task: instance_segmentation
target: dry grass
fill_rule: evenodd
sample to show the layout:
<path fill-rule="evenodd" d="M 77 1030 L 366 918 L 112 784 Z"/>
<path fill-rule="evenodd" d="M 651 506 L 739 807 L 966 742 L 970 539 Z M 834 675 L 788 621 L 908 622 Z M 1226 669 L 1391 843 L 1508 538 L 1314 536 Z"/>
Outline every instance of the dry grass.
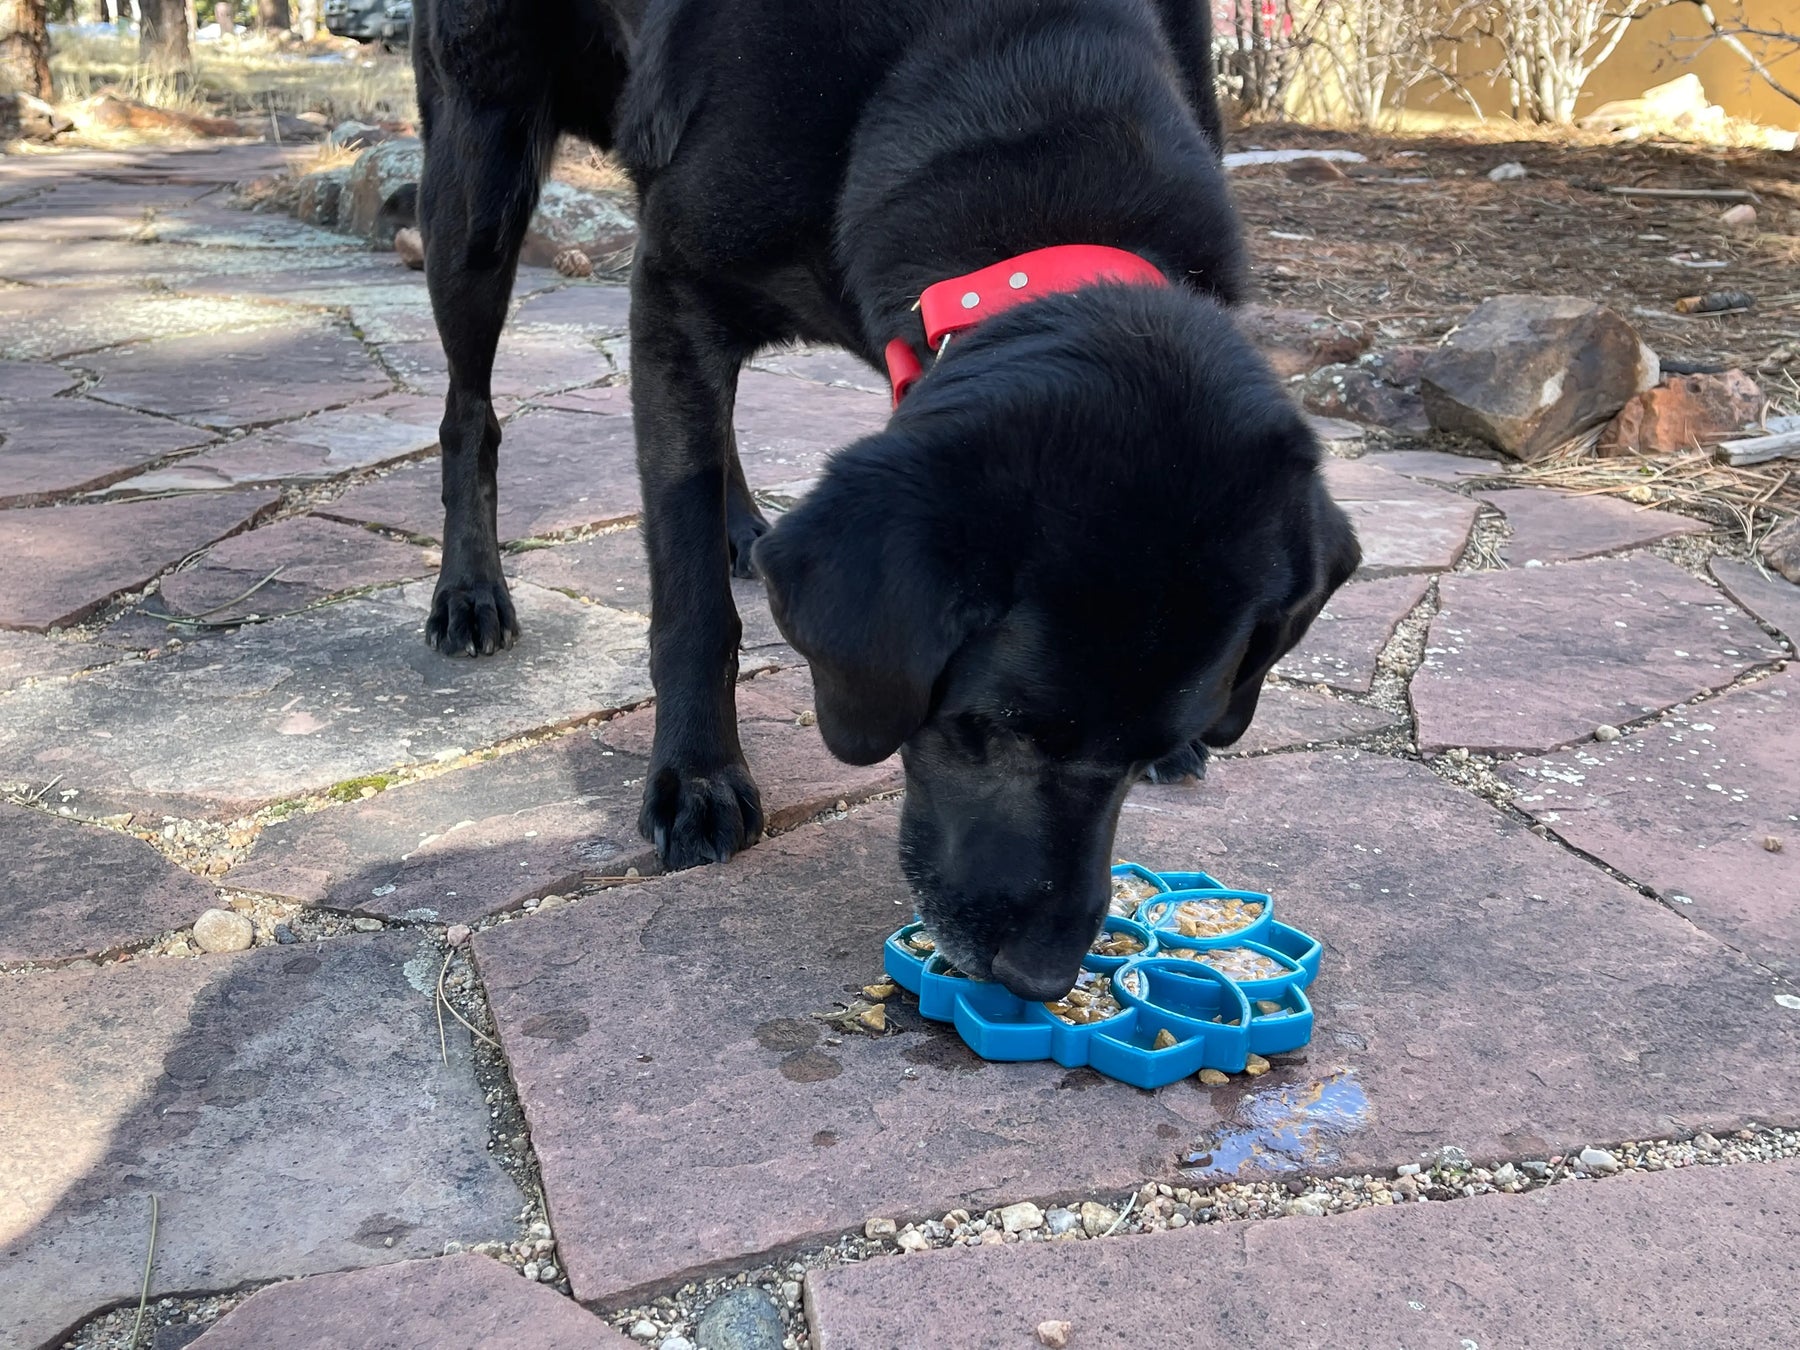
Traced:
<path fill-rule="evenodd" d="M 105 89 L 159 108 L 200 114 L 244 117 L 270 113 L 321 112 L 332 120 L 411 121 L 416 115 L 411 69 L 405 58 L 341 41 L 321 42 L 309 48 L 280 44 L 256 35 L 193 45 L 193 68 L 178 77 L 139 65 L 136 38 L 58 33 L 53 43 L 51 63 L 59 102 L 72 105 Z"/>

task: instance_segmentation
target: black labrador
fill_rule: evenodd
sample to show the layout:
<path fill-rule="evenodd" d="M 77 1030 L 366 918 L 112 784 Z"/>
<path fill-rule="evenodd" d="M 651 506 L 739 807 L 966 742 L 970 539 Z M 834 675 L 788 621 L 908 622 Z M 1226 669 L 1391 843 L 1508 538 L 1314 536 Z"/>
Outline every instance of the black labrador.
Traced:
<path fill-rule="evenodd" d="M 1249 725 L 1264 677 L 1360 561 L 1352 528 L 1323 490 L 1316 440 L 1224 309 L 1240 296 L 1243 249 L 1218 158 L 1221 130 L 1210 78 L 1208 0 L 431 0 L 420 7 L 414 54 L 427 157 L 420 198 L 429 285 L 452 376 L 442 428 L 446 547 L 426 637 L 445 653 L 493 653 L 517 634 L 495 534 L 497 426 L 488 382 L 522 237 L 557 135 L 568 131 L 615 150 L 634 176 L 641 202 L 631 308 L 633 395 L 652 589 L 651 661 L 659 712 L 640 825 L 671 869 L 727 858 L 761 833 L 761 806 L 738 742 L 733 694 L 739 633 L 729 576 L 761 574 L 780 628 L 811 665 L 823 739 L 840 759 L 869 764 L 900 750 L 906 771 L 901 863 L 946 957 L 1033 1000 L 1063 994 L 1105 911 L 1115 820 L 1134 781 L 1192 773 Z M 757 349 L 796 338 L 841 345 L 879 367 L 895 339 L 917 378 L 885 430 L 839 452 L 813 492 L 770 532 L 738 465 L 731 417 L 738 369 Z M 1066 244 L 1127 250 L 1169 284 L 1084 284 L 1013 305 L 942 344 L 929 344 L 917 305 L 928 286 Z"/>

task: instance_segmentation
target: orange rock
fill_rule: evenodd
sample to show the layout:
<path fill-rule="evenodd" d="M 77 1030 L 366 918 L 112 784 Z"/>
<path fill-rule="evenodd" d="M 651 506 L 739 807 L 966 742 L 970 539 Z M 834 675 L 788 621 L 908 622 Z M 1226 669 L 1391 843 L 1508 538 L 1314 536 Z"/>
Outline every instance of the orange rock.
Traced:
<path fill-rule="evenodd" d="M 1635 454 L 1657 455 L 1677 453 L 1722 440 L 1761 416 L 1764 399 L 1757 382 L 1740 369 L 1719 374 L 1674 375 L 1656 387 L 1635 396 L 1603 431 L 1596 453 L 1603 457 L 1620 457 Z"/>

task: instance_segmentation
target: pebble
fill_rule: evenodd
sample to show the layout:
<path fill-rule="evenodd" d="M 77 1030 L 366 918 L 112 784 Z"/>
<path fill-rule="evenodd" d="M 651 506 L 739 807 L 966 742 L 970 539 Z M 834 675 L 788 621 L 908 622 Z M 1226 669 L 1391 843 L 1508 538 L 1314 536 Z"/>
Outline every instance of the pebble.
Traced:
<path fill-rule="evenodd" d="M 1060 1236 L 1071 1231 L 1080 1225 L 1080 1219 L 1076 1211 L 1063 1207 L 1054 1207 L 1044 1214 L 1047 1231 L 1053 1236 Z"/>
<path fill-rule="evenodd" d="M 1400 1164 L 1396 1169 L 1396 1174 L 1401 1177 L 1413 1177 L 1418 1175 L 1422 1169 L 1420 1164 L 1414 1163 Z"/>
<path fill-rule="evenodd" d="M 783 1301 L 793 1307 L 799 1307 L 802 1297 L 802 1284 L 797 1280 L 786 1280 L 781 1287 Z"/>
<path fill-rule="evenodd" d="M 1709 1154 L 1717 1154 L 1722 1151 L 1722 1146 L 1717 1138 L 1708 1132 L 1701 1132 L 1695 1136 L 1692 1142 L 1696 1147 Z"/>
<path fill-rule="evenodd" d="M 1762 844 L 1764 850 L 1771 853 L 1780 853 L 1783 849 L 1783 840 L 1777 836 L 1772 835 L 1763 837 Z"/>
<path fill-rule="evenodd" d="M 1397 1179 L 1392 1188 L 1393 1193 L 1407 1200 L 1416 1200 L 1420 1192 L 1419 1184 L 1415 1176 L 1407 1175 Z"/>
<path fill-rule="evenodd" d="M 226 910 L 208 909 L 196 919 L 193 929 L 194 940 L 203 952 L 215 954 L 247 950 L 254 940 L 254 925 L 246 916 Z"/>
<path fill-rule="evenodd" d="M 1748 203 L 1738 203 L 1725 210 L 1720 217 L 1721 223 L 1732 227 L 1752 225 L 1757 221 L 1757 213 L 1755 207 Z"/>
<path fill-rule="evenodd" d="M 1058 1320 L 1045 1320 L 1036 1326 L 1036 1337 L 1040 1344 L 1050 1350 L 1062 1350 L 1069 1345 L 1073 1328 L 1070 1322 Z"/>
<path fill-rule="evenodd" d="M 913 1252 L 929 1250 L 931 1246 L 930 1239 L 922 1232 L 910 1228 L 897 1234 L 896 1242 L 899 1248 L 904 1251 Z"/>
<path fill-rule="evenodd" d="M 357 931 L 367 933 L 381 931 L 384 925 L 380 919 L 369 917 L 357 917 L 352 920 L 352 927 Z"/>
<path fill-rule="evenodd" d="M 639 1319 L 630 1326 L 629 1335 L 634 1339 L 647 1342 L 653 1339 L 657 1333 L 657 1329 L 655 1325 L 646 1319 Z"/>
<path fill-rule="evenodd" d="M 1510 161 L 1499 164 L 1488 172 L 1487 177 L 1494 182 L 1504 182 L 1522 180 L 1528 176 L 1528 172 L 1524 165 L 1517 161 Z"/>
<path fill-rule="evenodd" d="M 1582 1149 L 1578 1159 L 1588 1170 L 1610 1174 L 1620 1170 L 1620 1163 L 1616 1156 L 1608 1150 L 1589 1146 Z"/>
<path fill-rule="evenodd" d="M 684 1336 L 676 1335 L 665 1338 L 660 1344 L 659 1350 L 694 1350 L 693 1343 Z"/>
<path fill-rule="evenodd" d="M 446 931 L 446 942 L 453 947 L 459 947 L 468 943 L 472 935 L 472 930 L 468 925 L 460 924 L 452 924 Z"/>
<path fill-rule="evenodd" d="M 1044 1225 L 1044 1215 L 1041 1209 L 1034 1203 L 1026 1201 L 1003 1207 L 1000 1211 L 1002 1226 L 1006 1232 L 1016 1234 L 1024 1231 L 1038 1229 Z"/>
<path fill-rule="evenodd" d="M 526 1261 L 521 1268 L 521 1274 L 529 1281 L 538 1282 L 540 1271 L 539 1263 L 533 1261 Z"/>
<path fill-rule="evenodd" d="M 898 1227 L 896 1222 L 890 1218 L 875 1217 L 867 1220 L 864 1226 L 864 1237 L 870 1240 L 878 1240 L 895 1236 Z"/>
<path fill-rule="evenodd" d="M 695 1333 L 695 1342 L 709 1350 L 781 1350 L 786 1333 L 778 1311 L 769 1297 L 759 1289 L 745 1287 L 731 1290 L 715 1301 L 701 1317 Z"/>
<path fill-rule="evenodd" d="M 1311 1194 L 1304 1194 L 1290 1199 L 1283 1207 L 1285 1215 L 1294 1216 L 1322 1217 L 1325 1213 L 1325 1202 L 1323 1197 Z"/>
<path fill-rule="evenodd" d="M 1620 739 L 1621 733 L 1618 728 L 1609 724 L 1601 724 L 1594 730 L 1594 740 L 1602 742 L 1613 742 Z"/>
<path fill-rule="evenodd" d="M 1517 1169 L 1510 1163 L 1504 1163 L 1492 1174 L 1492 1181 L 1495 1186 L 1502 1188 L 1516 1185 L 1519 1180 Z"/>
<path fill-rule="evenodd" d="M 300 940 L 288 924 L 277 924 L 274 929 L 274 939 L 278 945 L 290 945 L 296 943 Z"/>
<path fill-rule="evenodd" d="M 1118 1220 L 1117 1212 L 1109 1207 L 1090 1200 L 1082 1203 L 1079 1209 L 1079 1216 L 1082 1228 L 1089 1237 L 1099 1237 L 1105 1235 Z"/>
<path fill-rule="evenodd" d="M 394 237 L 394 250 L 402 262 L 409 270 L 422 270 L 425 264 L 425 254 L 421 231 L 412 227 L 406 227 L 397 231 Z M 364 788 L 364 795 L 374 795 L 372 788 Z"/>

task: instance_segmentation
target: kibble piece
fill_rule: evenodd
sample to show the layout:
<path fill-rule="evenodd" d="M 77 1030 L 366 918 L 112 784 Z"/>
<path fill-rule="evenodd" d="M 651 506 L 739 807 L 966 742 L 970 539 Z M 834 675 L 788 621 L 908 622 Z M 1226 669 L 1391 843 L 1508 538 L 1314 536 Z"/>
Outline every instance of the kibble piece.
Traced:
<path fill-rule="evenodd" d="M 1202 1068 L 1197 1076 L 1201 1083 L 1208 1086 L 1218 1086 L 1229 1082 L 1229 1076 L 1216 1068 Z"/>
<path fill-rule="evenodd" d="M 1163 892 L 1145 878 L 1132 874 L 1112 877 L 1112 906 L 1115 912 L 1124 915 L 1129 915 L 1145 900 Z"/>
<path fill-rule="evenodd" d="M 1044 1004 L 1045 1008 L 1059 1019 L 1072 1025 L 1085 1025 L 1106 1020 L 1118 1014 L 1123 1009 L 1112 991 L 1110 977 L 1083 971 L 1078 976 L 1077 985 L 1062 999 Z"/>
<path fill-rule="evenodd" d="M 1260 1018 L 1286 1016 L 1289 1010 L 1281 1003 L 1276 1001 L 1263 999 L 1255 1001 L 1254 1006 L 1256 1011 L 1255 1015 Z"/>
<path fill-rule="evenodd" d="M 1149 912 L 1150 921 L 1159 925 L 1171 922 L 1175 931 L 1185 937 L 1214 937 L 1240 931 L 1262 917 L 1264 907 L 1262 903 L 1233 896 L 1210 896 L 1172 903 L 1172 913 L 1170 905 L 1154 906 Z"/>
<path fill-rule="evenodd" d="M 936 942 L 925 930 L 921 928 L 908 935 L 902 942 L 917 953 L 928 955 L 936 951 Z"/>
<path fill-rule="evenodd" d="M 1154 1042 L 1154 1049 L 1161 1050 L 1172 1048 L 1178 1043 L 1176 1037 L 1165 1027 L 1157 1033 Z"/>
<path fill-rule="evenodd" d="M 867 1031 L 878 1034 L 883 1033 L 886 1028 L 886 1015 L 885 1004 L 876 1003 L 857 1014 L 857 1020 Z"/>

